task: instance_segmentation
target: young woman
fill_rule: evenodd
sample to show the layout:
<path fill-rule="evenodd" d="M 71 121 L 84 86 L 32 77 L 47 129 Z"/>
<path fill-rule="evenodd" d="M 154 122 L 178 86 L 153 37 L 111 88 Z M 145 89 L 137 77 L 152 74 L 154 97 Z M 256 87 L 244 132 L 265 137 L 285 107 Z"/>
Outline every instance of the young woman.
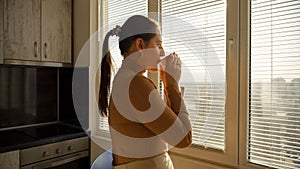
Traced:
<path fill-rule="evenodd" d="M 103 56 L 101 64 L 101 79 L 99 97 L 99 108 L 102 115 L 108 116 L 112 141 L 113 157 L 113 163 L 114 169 L 174 169 L 173 164 L 168 154 L 169 146 L 173 146 L 181 148 L 188 147 L 192 141 L 192 136 L 190 119 L 181 94 L 179 88 L 178 82 L 181 74 L 181 61 L 177 54 L 173 53 L 162 59 L 161 57 L 165 55 L 162 45 L 162 39 L 158 24 L 154 21 L 143 16 L 136 15 L 129 18 L 122 27 L 118 26 L 106 34 L 103 46 Z M 108 43 L 109 37 L 114 35 L 119 36 L 119 47 L 124 59 L 121 67 L 114 78 L 111 95 L 110 92 L 110 85 L 112 66 L 111 55 L 109 51 Z M 156 70 L 158 64 L 161 65 L 160 77 L 164 85 L 164 93 L 165 99 L 162 99 L 154 83 L 142 74 L 147 70 L 153 71 Z M 108 105 L 108 99 L 110 100 Z"/>

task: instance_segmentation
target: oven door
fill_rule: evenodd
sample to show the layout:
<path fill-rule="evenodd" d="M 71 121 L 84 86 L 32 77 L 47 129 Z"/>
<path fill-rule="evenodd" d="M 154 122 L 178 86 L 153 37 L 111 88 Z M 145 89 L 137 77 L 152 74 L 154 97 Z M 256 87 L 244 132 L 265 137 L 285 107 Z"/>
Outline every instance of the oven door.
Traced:
<path fill-rule="evenodd" d="M 83 152 L 78 152 L 76 153 L 63 156 L 51 159 L 24 166 L 21 167 L 21 169 L 89 169 L 89 158 L 88 151 L 81 151 Z"/>

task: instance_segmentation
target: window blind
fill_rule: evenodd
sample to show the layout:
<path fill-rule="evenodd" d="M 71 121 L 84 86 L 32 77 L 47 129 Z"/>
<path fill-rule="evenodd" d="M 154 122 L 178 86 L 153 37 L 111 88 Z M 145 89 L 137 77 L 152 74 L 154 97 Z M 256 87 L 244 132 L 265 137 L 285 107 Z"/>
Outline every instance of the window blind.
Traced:
<path fill-rule="evenodd" d="M 104 20 L 106 25 L 105 25 L 101 28 L 108 29 L 104 31 L 106 33 L 117 25 L 118 25 L 122 26 L 125 21 L 131 16 L 136 15 L 142 15 L 147 16 L 148 14 L 148 1 L 146 0 L 103 0 L 101 9 L 103 10 L 102 13 L 102 17 L 101 14 L 99 19 L 103 19 Z M 123 59 L 123 57 L 120 53 L 118 42 L 118 37 L 114 36 L 111 36 L 109 44 L 112 56 L 114 62 L 115 72 L 115 74 L 120 67 Z M 109 130 L 108 123 L 108 119 L 105 117 L 100 117 L 99 120 L 99 129 L 102 130 L 107 131 Z M 112 81 L 114 77 L 114 75 L 113 74 Z"/>
<path fill-rule="evenodd" d="M 162 0 L 161 5 L 161 20 L 162 26 L 163 44 L 166 54 L 174 52 L 178 53 L 183 63 L 181 80 L 179 85 L 184 88 L 184 98 L 192 121 L 193 135 L 193 144 L 196 145 L 223 150 L 225 149 L 225 79 L 226 47 L 225 41 L 226 33 L 226 5 L 225 0 Z"/>
<path fill-rule="evenodd" d="M 251 11 L 250 16 L 251 20 L 250 29 L 250 54 L 249 87 L 249 133 L 248 158 L 250 162 L 274 168 L 282 168 L 289 169 L 300 168 L 300 0 L 251 0 L 250 9 Z"/>

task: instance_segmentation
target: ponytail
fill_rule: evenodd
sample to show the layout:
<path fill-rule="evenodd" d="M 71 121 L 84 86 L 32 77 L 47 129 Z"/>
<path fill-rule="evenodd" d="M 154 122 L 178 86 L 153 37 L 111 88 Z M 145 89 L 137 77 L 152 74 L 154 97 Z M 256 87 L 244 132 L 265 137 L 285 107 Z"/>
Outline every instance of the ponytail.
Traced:
<path fill-rule="evenodd" d="M 113 67 L 112 62 L 112 57 L 109 48 L 109 37 L 114 35 L 119 37 L 119 48 L 123 57 L 125 53 L 127 53 L 131 45 L 137 38 L 141 38 L 147 42 L 151 40 L 157 33 L 158 28 L 158 24 L 154 21 L 143 16 L 139 15 L 136 15 L 131 17 L 124 23 L 122 27 L 118 25 L 106 34 L 103 44 L 102 52 L 101 71 L 101 75 L 99 95 L 98 103 L 99 111 L 102 116 L 108 116 L 108 106 L 109 102 L 108 99 L 110 95 L 110 91 L 112 71 Z"/>
<path fill-rule="evenodd" d="M 113 68 L 112 63 L 112 57 L 109 48 L 109 38 L 112 34 L 112 31 L 111 31 L 106 34 L 103 44 L 102 54 L 101 69 L 101 75 L 100 86 L 98 103 L 100 114 L 105 117 L 108 116 L 108 100 L 110 92 L 111 79 L 112 69 Z"/>

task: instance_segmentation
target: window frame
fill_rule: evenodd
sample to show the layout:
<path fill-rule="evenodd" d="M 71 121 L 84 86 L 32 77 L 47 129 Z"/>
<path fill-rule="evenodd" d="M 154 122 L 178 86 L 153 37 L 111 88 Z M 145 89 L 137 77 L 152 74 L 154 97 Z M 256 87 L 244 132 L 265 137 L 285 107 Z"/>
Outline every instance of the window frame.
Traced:
<path fill-rule="evenodd" d="M 249 141 L 248 137 L 249 133 L 249 74 L 250 52 L 250 18 L 250 0 L 246 0 L 244 1 L 240 1 L 239 19 L 240 25 L 239 23 L 240 35 L 240 49 L 239 53 L 240 57 L 239 67 L 240 65 L 239 86 L 239 143 L 239 169 L 264 169 L 269 167 L 262 166 L 249 162 L 247 154 L 248 152 L 248 145 Z"/>
<path fill-rule="evenodd" d="M 250 27 L 249 29 L 250 23 L 250 0 L 240 2 L 240 9 L 239 13 L 240 17 L 240 53 L 239 51 L 240 59 L 240 77 L 239 81 L 240 85 L 239 90 L 239 129 L 240 127 L 239 134 L 239 164 L 245 168 L 254 167 L 249 163 L 247 159 L 248 139 L 248 122 L 249 124 L 248 116 L 249 108 L 248 110 L 249 90 L 249 63 L 249 59 L 250 55 L 248 46 L 250 41 Z"/>
<path fill-rule="evenodd" d="M 225 151 L 221 151 L 209 148 L 205 148 L 197 146 L 192 146 L 188 148 L 184 149 L 180 149 L 174 148 L 170 152 L 184 156 L 191 156 L 191 157 L 207 161 L 219 163 L 232 166 L 237 166 L 237 149 L 238 141 L 237 137 L 238 133 L 237 126 L 238 119 L 237 118 L 237 102 L 238 94 L 237 90 L 238 66 L 238 55 L 237 51 L 238 39 L 237 15 L 238 9 L 238 1 L 233 1 L 227 0 L 226 5 L 227 5 L 226 16 L 227 14 L 226 35 L 226 45 L 229 41 L 233 37 L 233 44 L 226 46 L 226 65 L 233 65 L 231 66 L 226 66 L 226 100 L 225 111 L 230 113 L 226 113 L 225 124 Z M 105 141 L 109 145 L 108 139 L 109 133 L 102 130 L 98 130 L 98 132 L 92 133 L 92 137 L 96 138 L 98 140 Z M 159 4 L 162 3 L 158 0 L 148 0 L 148 12 L 159 12 L 160 10 Z M 148 76 L 158 84 L 159 75 L 152 73 Z M 94 128 L 100 125 L 99 124 L 98 120 L 93 119 L 91 126 Z M 100 21 L 98 25 L 100 27 L 107 22 L 105 21 Z M 152 18 L 156 20 L 160 21 L 160 17 L 150 16 Z M 104 12 L 99 9 L 99 16 Z M 226 134 L 230 132 L 232 134 Z M 210 160 L 214 158 L 214 161 Z M 230 100 L 230 103 L 227 101 Z M 228 11 L 232 11 L 231 13 Z"/>
<path fill-rule="evenodd" d="M 250 53 L 250 23 L 251 19 L 250 17 L 251 13 L 250 8 L 250 0 L 242 1 L 240 3 L 239 19 L 240 23 L 239 27 L 240 31 L 240 49 L 239 53 L 240 57 L 240 61 L 239 66 L 240 64 L 239 87 L 239 169 L 264 169 L 268 168 L 268 167 L 253 163 L 249 162 L 247 154 L 248 154 L 249 134 L 249 75 Z"/>
<path fill-rule="evenodd" d="M 250 19 L 249 10 L 249 0 L 239 1 L 226 0 L 226 13 L 227 17 L 226 26 L 226 103 L 225 107 L 226 111 L 225 122 L 225 152 L 192 145 L 191 147 L 184 149 L 179 149 L 175 148 L 170 151 L 170 153 L 186 157 L 191 157 L 197 160 L 206 161 L 211 163 L 247 169 L 256 169 L 265 168 L 254 164 L 249 163 L 247 159 L 248 129 L 248 69 L 249 51 L 248 47 L 249 43 L 249 23 Z M 90 135 L 96 139 L 102 142 L 100 143 L 106 142 L 108 147 L 111 145 L 110 140 L 106 138 L 109 137 L 109 132 L 106 132 L 98 130 Z M 158 12 L 161 10 L 159 6 L 162 0 L 148 0 L 148 12 Z M 93 129 L 99 127 L 99 120 L 90 117 L 90 127 Z M 149 77 L 158 83 L 159 76 L 156 74 L 151 73 Z M 100 27 L 107 22 L 105 21 L 100 21 L 97 26 Z M 102 12 L 100 8 L 99 8 L 97 22 Z M 90 112 L 93 117 L 97 116 L 97 112 Z M 161 22 L 159 17 L 155 18 L 151 17 Z M 96 96 L 99 94 L 96 90 Z M 100 7 L 98 3 L 96 7 Z M 102 0 L 98 0 L 99 3 Z"/>
<path fill-rule="evenodd" d="M 240 1 L 240 7 L 239 16 L 240 26 L 239 24 L 240 32 L 240 49 L 239 53 L 240 57 L 240 61 L 239 90 L 239 168 L 244 169 L 261 169 L 266 168 L 249 162 L 247 156 L 248 148 L 249 120 L 249 67 L 250 51 L 249 47 L 250 43 L 250 0 L 246 0 L 244 1 Z"/>
<path fill-rule="evenodd" d="M 99 119 L 100 117 L 98 109 L 97 104 L 95 106 L 95 103 L 90 103 L 90 107 L 93 107 L 92 111 L 90 110 L 89 124 L 90 136 L 94 142 L 98 145 L 102 145 L 105 146 L 100 148 L 104 148 L 108 149 L 112 146 L 109 131 L 100 130 L 99 127 Z M 97 16 L 96 15 L 97 21 L 96 20 L 97 26 L 97 34 L 98 38 L 100 35 L 100 39 L 104 39 L 105 34 L 104 33 L 102 29 L 100 31 L 100 28 L 108 24 L 108 19 L 106 15 L 104 20 L 100 20 L 101 16 L 101 15 L 105 15 L 107 11 L 102 10 L 105 9 L 103 6 L 106 5 L 107 1 L 100 0 L 96 0 Z M 96 100 L 98 104 L 100 81 L 100 73 L 101 72 L 97 71 L 95 79 L 95 81 L 91 80 L 93 78 L 90 78 L 90 84 L 94 84 L 96 90 L 92 91 L 94 90 L 89 89 L 90 91 L 90 100 Z M 98 61 L 97 59 L 98 66 L 99 67 L 95 69 L 99 69 L 100 68 L 100 64 L 101 60 L 100 58 Z M 101 49 L 102 45 L 101 43 L 98 43 L 98 49 L 100 49 Z M 99 118 L 94 118 L 94 117 L 98 117 Z M 99 50 L 99 54 L 101 51 Z M 94 64 L 89 64 L 92 65 Z"/>
<path fill-rule="evenodd" d="M 238 166 L 238 89 L 238 81 L 239 57 L 238 53 L 239 39 L 238 15 L 239 9 L 239 1 L 226 0 L 226 37 L 226 90 L 225 113 L 225 151 L 221 151 L 209 148 L 205 148 L 193 145 L 191 147 L 184 149 L 180 149 L 174 148 L 169 152 L 183 156 L 190 157 L 201 160 L 208 161 L 212 163 L 216 163 L 229 166 Z"/>

